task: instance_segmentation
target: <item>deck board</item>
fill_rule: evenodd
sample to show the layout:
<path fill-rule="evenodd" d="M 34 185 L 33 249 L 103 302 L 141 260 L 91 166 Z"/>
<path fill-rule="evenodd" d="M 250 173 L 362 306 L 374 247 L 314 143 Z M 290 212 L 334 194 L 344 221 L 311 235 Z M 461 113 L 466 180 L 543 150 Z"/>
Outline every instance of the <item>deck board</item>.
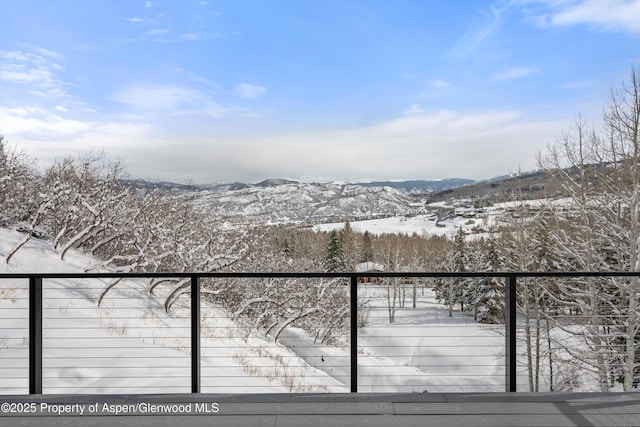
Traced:
<path fill-rule="evenodd" d="M 96 404 L 192 404 L 218 403 L 218 413 L 171 413 L 160 415 L 141 413 L 122 415 L 89 414 L 69 416 L 59 416 L 42 413 L 16 415 L 0 414 L 0 426 L 26 426 L 46 425 L 54 427 L 96 426 L 101 427 L 126 425 L 143 427 L 184 425 L 247 426 L 285 427 L 290 426 L 434 426 L 640 426 L 640 393 L 587 393 L 565 394 L 543 393 L 456 393 L 364 394 L 272 394 L 250 395 L 181 394 L 169 395 L 70 395 L 0 396 L 0 403 L 73 404 L 89 405 Z"/>

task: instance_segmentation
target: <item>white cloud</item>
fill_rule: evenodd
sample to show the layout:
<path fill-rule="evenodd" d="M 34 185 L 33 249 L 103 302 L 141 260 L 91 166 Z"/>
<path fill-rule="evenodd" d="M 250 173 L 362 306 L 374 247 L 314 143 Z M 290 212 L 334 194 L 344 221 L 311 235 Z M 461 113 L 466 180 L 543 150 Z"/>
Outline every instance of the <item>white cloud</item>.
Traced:
<path fill-rule="evenodd" d="M 183 40 L 198 40 L 199 38 L 200 37 L 196 34 L 190 33 L 185 33 L 187 34 L 183 34 L 179 37 Z"/>
<path fill-rule="evenodd" d="M 261 130 L 243 136 L 223 131 L 219 121 L 199 120 L 196 128 L 188 130 L 175 128 L 163 119 L 148 123 L 126 119 L 112 119 L 104 121 L 69 119 L 50 111 L 28 108 L 0 111 L 0 116 L 8 138 L 26 144 L 35 157 L 42 158 L 76 152 L 80 148 L 103 148 L 109 156 L 123 156 L 133 177 L 171 180 L 184 182 L 190 178 L 199 183 L 229 181 L 253 181 L 270 177 L 287 177 L 295 179 L 333 179 L 354 180 L 366 178 L 440 178 L 458 176 L 481 179 L 516 170 L 520 162 L 523 169 L 535 169 L 535 155 L 571 124 L 563 121 L 527 121 L 518 111 L 484 111 L 465 113 L 445 110 L 424 111 L 416 105 L 408 108 L 414 113 L 366 126 L 326 131 L 304 130 L 268 134 Z M 173 103 L 178 106 L 191 92 L 173 91 Z M 212 108 L 208 113 L 213 117 L 229 113 Z M 198 111 L 204 114 L 204 107 L 200 105 Z"/>
<path fill-rule="evenodd" d="M 479 17 L 476 21 L 468 25 L 467 31 L 457 41 L 453 47 L 449 52 L 449 56 L 456 57 L 466 57 L 474 51 L 488 38 L 502 27 L 503 20 L 502 15 L 506 7 L 499 8 L 492 4 L 490 13 L 483 12 L 483 16 Z"/>
<path fill-rule="evenodd" d="M 154 35 L 170 33 L 168 29 L 153 29 L 143 33 L 146 35 Z"/>
<path fill-rule="evenodd" d="M 7 135 L 40 136 L 49 138 L 54 137 L 65 137 L 89 130 L 89 125 L 78 120 L 68 119 L 38 107 L 22 107 L 24 108 L 4 109 L 0 109 L 0 120 L 3 124 L 3 133 Z"/>
<path fill-rule="evenodd" d="M 410 107 L 402 112 L 403 115 L 417 114 L 421 114 L 425 112 L 425 110 L 420 107 L 420 106 L 416 104 L 412 104 Z"/>
<path fill-rule="evenodd" d="M 223 150 L 225 154 L 224 164 L 211 153 L 208 163 L 212 172 L 218 166 L 231 176 L 217 175 L 208 179 L 227 180 L 247 180 L 247 173 L 254 179 L 278 176 L 353 180 L 374 176 L 381 178 L 440 178 L 458 176 L 482 179 L 516 170 L 520 161 L 524 169 L 534 169 L 536 153 L 553 141 L 567 125 L 564 121 L 550 122 L 528 122 L 516 111 L 487 111 L 465 114 L 444 110 L 434 112 L 407 115 L 369 126 L 331 131 L 303 131 L 224 142 L 223 146 L 216 148 L 209 144 L 208 151 L 218 153 Z M 208 150 L 198 150 L 200 157 Z"/>
<path fill-rule="evenodd" d="M 521 67 L 509 67 L 498 73 L 493 77 L 499 80 L 512 80 L 522 78 L 538 72 L 538 69 L 533 68 Z"/>
<path fill-rule="evenodd" d="M 150 8 L 158 5 L 159 4 L 150 1 L 146 1 L 145 4 L 145 8 Z"/>
<path fill-rule="evenodd" d="M 59 79 L 59 74 L 63 71 L 63 67 L 59 63 L 53 60 L 63 59 L 62 55 L 56 52 L 40 48 L 34 47 L 29 51 L 0 51 L 0 80 L 6 82 L 14 84 L 25 84 L 34 87 L 30 92 L 36 95 L 46 97 L 50 96 L 59 97 L 67 97 L 68 95 L 62 87 L 66 85 Z"/>
<path fill-rule="evenodd" d="M 193 86 L 200 87 L 204 88 L 207 92 L 212 93 L 223 91 L 222 90 L 221 86 L 216 83 L 216 82 L 209 79 L 193 73 L 183 68 L 177 68 L 177 70 L 183 77 L 185 79 L 190 82 Z"/>
<path fill-rule="evenodd" d="M 142 84 L 131 86 L 121 90 L 112 95 L 110 99 L 135 108 L 143 110 L 171 110 L 184 107 L 184 106 L 201 104 L 207 101 L 206 95 L 195 89 L 188 86 L 178 85 L 157 85 Z"/>
<path fill-rule="evenodd" d="M 200 82 L 194 82 L 196 85 L 179 84 L 153 85 L 144 83 L 130 86 L 120 90 L 110 96 L 110 99 L 132 108 L 132 114 L 150 115 L 149 114 L 159 117 L 180 116 L 199 116 L 213 118 L 219 118 L 225 116 L 241 116 L 246 117 L 251 116 L 255 117 L 255 113 L 243 109 L 231 108 L 220 105 L 212 96 L 214 91 Z"/>
<path fill-rule="evenodd" d="M 222 37 L 222 33 L 212 32 L 184 33 L 176 37 L 161 37 L 161 35 L 170 33 L 170 30 L 152 30 L 143 34 L 142 37 L 136 39 L 124 40 L 127 43 L 148 41 L 166 43 L 172 43 L 196 41 L 210 41 Z M 149 39 L 148 36 L 157 36 Z"/>
<path fill-rule="evenodd" d="M 442 89 L 450 87 L 451 85 L 449 82 L 441 79 L 435 79 L 430 82 L 431 87 L 438 89 Z"/>
<path fill-rule="evenodd" d="M 15 83 L 43 83 L 48 84 L 54 79 L 54 74 L 49 69 L 42 67 L 28 68 L 24 65 L 16 64 L 2 64 L 0 67 L 0 74 L 3 80 Z"/>
<path fill-rule="evenodd" d="M 234 94 L 241 97 L 250 99 L 254 99 L 259 97 L 265 94 L 266 90 L 264 87 L 247 83 L 240 83 L 235 85 L 234 90 Z"/>
<path fill-rule="evenodd" d="M 50 59 L 59 61 L 63 59 L 64 57 L 63 55 L 57 52 L 47 49 L 39 47 L 32 47 L 32 50 L 41 55 L 50 58 Z"/>
<path fill-rule="evenodd" d="M 638 34 L 640 30 L 640 1 L 634 0 L 595 0 L 573 1 L 558 1 L 542 0 L 534 3 L 542 4 L 547 9 L 543 12 L 533 16 L 534 21 L 541 26 L 559 26 L 588 25 L 602 30 L 626 32 Z"/>
<path fill-rule="evenodd" d="M 0 107 L 0 123 L 2 123 L 2 131 L 9 141 L 14 141 L 20 144 L 21 150 L 38 160 L 45 167 L 55 159 L 87 149 L 104 149 L 109 156 L 127 155 L 127 149 L 135 146 L 148 150 L 152 148 L 148 146 L 146 137 L 150 129 L 149 125 L 142 123 L 136 123 L 124 120 L 90 121 L 67 118 L 49 110 L 37 107 L 23 107 L 11 109 Z"/>

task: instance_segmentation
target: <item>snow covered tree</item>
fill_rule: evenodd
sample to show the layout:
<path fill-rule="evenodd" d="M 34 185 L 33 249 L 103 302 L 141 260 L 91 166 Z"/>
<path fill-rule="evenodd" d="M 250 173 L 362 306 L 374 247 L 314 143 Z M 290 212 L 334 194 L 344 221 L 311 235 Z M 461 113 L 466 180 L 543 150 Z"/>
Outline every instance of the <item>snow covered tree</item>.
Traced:
<path fill-rule="evenodd" d="M 340 279 L 324 279 L 272 278 L 268 279 L 229 279 L 213 281 L 206 286 L 212 291 L 206 297 L 223 305 L 236 321 L 245 326 L 277 341 L 286 329 L 292 327 L 302 328 L 319 342 L 327 344 L 337 342 L 348 335 L 350 308 L 348 289 Z M 303 254 L 304 240 L 312 237 L 307 231 L 300 231 L 296 238 L 300 244 L 300 250 L 289 256 L 280 250 L 280 238 L 275 238 L 266 230 L 257 230 L 251 235 L 249 251 L 238 268 L 242 271 L 289 271 L 298 272 L 318 269 L 322 266 L 321 262 L 311 260 Z M 322 240 L 312 240 L 319 245 Z M 326 247 L 326 241 L 321 245 Z"/>
<path fill-rule="evenodd" d="M 24 239 L 6 255 L 5 262 L 9 263 L 13 256 L 34 236 L 44 237 L 45 233 L 39 228 L 47 212 L 53 204 L 40 189 L 41 184 L 40 177 L 36 172 L 32 162 L 23 154 L 14 149 L 8 149 L 3 136 L 0 136 L 0 227 L 6 227 L 12 225 L 19 225 L 19 230 L 25 232 Z"/>
<path fill-rule="evenodd" d="M 504 290 L 504 282 L 501 278 L 486 277 L 477 279 L 476 289 L 472 303 L 474 308 L 474 318 L 479 321 L 485 323 L 502 323 L 504 320 L 505 295 Z M 489 272 L 501 270 L 500 256 L 497 250 L 495 238 L 492 236 L 481 241 L 481 249 L 478 253 L 479 261 L 477 271 Z"/>
<path fill-rule="evenodd" d="M 26 155 L 8 147 L 5 138 L 0 134 L 0 227 L 7 227 L 23 221 L 29 221 L 31 216 L 37 208 L 40 197 L 37 191 L 39 177 L 36 172 L 32 161 Z"/>
<path fill-rule="evenodd" d="M 359 262 L 364 263 L 370 262 L 374 262 L 376 257 L 375 250 L 372 239 L 371 234 L 367 231 L 365 231 L 362 236 L 362 250 L 360 256 Z"/>
<path fill-rule="evenodd" d="M 410 257 L 408 268 L 411 271 L 422 271 L 424 262 L 423 255 L 425 254 L 421 254 L 418 246 L 418 242 L 413 241 L 411 245 L 409 259 Z M 416 278 L 411 278 L 411 294 L 412 308 L 416 309 L 417 305 L 418 295 L 418 290 L 421 286 L 424 291 L 424 286 L 425 282 L 423 278 Z"/>
<path fill-rule="evenodd" d="M 31 228 L 41 226 L 51 233 L 53 247 L 58 249 L 62 260 L 71 248 L 83 250 L 99 258 L 101 262 L 95 268 L 114 268 L 119 272 L 201 271 L 213 271 L 232 264 L 242 257 L 247 246 L 241 229 L 225 230 L 209 214 L 197 212 L 189 198 L 168 197 L 160 191 L 154 191 L 145 196 L 138 196 L 121 184 L 123 164 L 119 161 L 110 161 L 101 153 L 90 153 L 79 157 L 66 157 L 53 163 L 41 179 L 39 205 L 30 218 Z M 172 287 L 165 304 L 167 309 L 182 295 L 189 292 L 188 280 L 155 280 L 150 282 L 150 293 L 161 285 Z M 122 280 L 116 279 L 106 285 L 98 299 L 98 306 L 110 290 Z M 7 262 L 30 239 L 30 233 L 7 257 Z"/>
<path fill-rule="evenodd" d="M 342 244 L 345 262 L 345 267 L 346 271 L 355 271 L 355 267 L 358 261 L 359 255 L 359 246 L 357 237 L 351 226 L 349 221 L 347 220 L 344 224 L 343 228 L 340 233 L 340 240 Z"/>
<path fill-rule="evenodd" d="M 540 302 L 543 294 L 542 281 L 536 278 L 524 277 L 518 283 L 516 294 L 516 301 L 518 308 L 522 315 L 524 333 L 522 338 L 524 342 L 525 355 L 527 362 L 529 392 L 539 391 L 541 362 L 543 354 L 541 348 L 544 337 L 544 331 L 543 324 L 544 314 L 540 309 Z M 507 229 L 502 233 L 501 250 L 501 258 L 505 270 L 518 271 L 538 271 L 536 258 L 538 243 L 535 239 L 534 226 L 536 219 L 531 217 L 521 193 L 518 192 L 516 204 L 509 220 Z"/>
<path fill-rule="evenodd" d="M 640 271 L 640 68 L 634 66 L 629 82 L 611 92 L 610 101 L 605 110 L 605 125 L 603 129 L 589 131 L 581 119 L 577 119 L 574 131 L 563 136 L 559 143 L 549 148 L 546 154 L 539 158 L 541 166 L 557 179 L 571 199 L 571 215 L 557 216 L 557 227 L 554 233 L 554 243 L 565 262 L 563 267 L 579 270 L 604 271 Z M 638 383 L 639 367 L 636 357 L 639 347 L 638 337 L 640 328 L 639 297 L 640 278 L 588 278 L 577 280 L 558 286 L 559 296 L 567 305 L 573 305 L 580 311 L 583 321 L 579 335 L 588 343 L 592 357 L 577 355 L 574 356 L 597 371 L 601 390 L 610 390 L 612 372 L 622 379 L 624 390 L 630 390 Z M 615 365 L 609 364 L 616 359 Z"/>
<path fill-rule="evenodd" d="M 473 286 L 472 282 L 469 278 L 462 277 L 458 278 L 444 279 L 436 281 L 436 297 L 441 301 L 448 306 L 450 318 L 452 315 L 454 305 L 459 304 L 461 311 L 465 311 L 465 303 L 468 304 L 473 300 Z M 447 252 L 444 258 L 443 270 L 453 272 L 462 272 L 466 271 L 470 261 L 464 230 L 459 228 L 454 239 L 451 249 Z"/>
<path fill-rule="evenodd" d="M 402 280 L 397 277 L 390 277 L 382 279 L 386 287 L 387 307 L 389 320 L 390 324 L 395 322 L 395 315 L 397 308 L 401 307 L 402 287 Z M 384 252 L 384 261 L 387 271 L 398 272 L 404 263 L 404 254 L 399 239 L 394 235 L 392 239 L 390 236 L 386 239 L 386 246 Z"/>
<path fill-rule="evenodd" d="M 122 214 L 129 204 L 132 196 L 129 190 L 120 185 L 119 180 L 122 176 L 123 165 L 121 161 L 108 162 L 103 153 L 89 153 L 75 161 L 69 158 L 56 163 L 46 172 L 45 181 L 51 185 L 50 192 L 56 200 L 56 206 L 49 217 L 55 229 L 54 247 L 59 248 L 62 260 L 70 249 L 91 246 L 94 253 L 98 251 L 101 245 L 121 234 L 122 220 L 127 218 Z"/>
<path fill-rule="evenodd" d="M 342 243 L 340 236 L 334 229 L 329 236 L 329 240 L 327 244 L 327 250 L 324 262 L 324 267 L 327 272 L 345 272 L 347 269 L 347 261 L 346 261 Z"/>
<path fill-rule="evenodd" d="M 560 367 L 555 353 L 555 349 L 551 331 L 558 315 L 565 308 L 558 296 L 558 279 L 541 277 L 532 280 L 533 284 L 535 307 L 534 315 L 536 328 L 535 333 L 536 338 L 535 349 L 535 366 L 533 378 L 533 387 L 534 391 L 540 391 L 542 358 L 544 358 L 548 369 L 548 385 L 549 391 L 558 391 L 556 386 L 560 385 L 556 378 L 556 366 Z M 531 235 L 532 242 L 530 246 L 533 257 L 532 271 L 559 271 L 561 262 L 555 249 L 550 228 L 547 219 L 549 211 L 544 209 L 533 220 Z M 560 381 L 566 383 L 572 379 L 572 370 L 567 371 L 566 366 L 562 366 L 566 373 Z M 541 344 L 543 338 L 547 347 L 543 350 Z"/>

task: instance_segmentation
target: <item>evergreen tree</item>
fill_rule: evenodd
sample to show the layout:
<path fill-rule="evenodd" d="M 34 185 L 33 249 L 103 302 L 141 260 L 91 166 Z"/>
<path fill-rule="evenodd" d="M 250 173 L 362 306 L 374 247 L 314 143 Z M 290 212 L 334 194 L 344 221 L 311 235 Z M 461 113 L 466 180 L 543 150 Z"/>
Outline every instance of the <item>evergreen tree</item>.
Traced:
<path fill-rule="evenodd" d="M 327 253 L 325 258 L 324 267 L 327 272 L 345 272 L 347 269 L 347 265 L 344 254 L 342 242 L 337 232 L 334 229 L 330 234 L 327 246 Z"/>
<path fill-rule="evenodd" d="M 467 270 L 467 266 L 469 263 L 469 256 L 467 246 L 465 239 L 465 234 L 462 228 L 460 227 L 454 239 L 452 258 L 452 271 L 457 272 L 463 272 Z M 465 302 L 467 305 L 467 309 L 470 305 L 473 298 L 472 286 L 468 278 L 461 277 L 453 280 L 451 284 L 450 298 L 452 299 L 451 304 L 459 303 L 461 311 L 465 311 Z"/>
<path fill-rule="evenodd" d="M 349 222 L 348 219 L 345 223 L 343 228 L 340 233 L 339 237 L 342 244 L 342 249 L 344 254 L 345 266 L 345 271 L 355 271 L 355 266 L 357 262 L 358 258 L 358 248 L 356 236 Z"/>
<path fill-rule="evenodd" d="M 500 278 L 486 277 L 479 280 L 474 302 L 476 320 L 485 323 L 501 323 L 504 318 L 504 285 Z M 500 267 L 499 256 L 497 251 L 495 238 L 493 236 L 481 242 L 480 262 L 478 271 L 499 271 Z"/>
<path fill-rule="evenodd" d="M 450 318 L 452 316 L 453 306 L 456 304 L 461 304 L 461 310 L 464 310 L 464 305 L 467 300 L 463 299 L 463 295 L 466 293 L 465 289 L 468 283 L 468 279 L 463 277 L 457 278 L 439 279 L 435 281 L 435 285 L 436 298 L 444 304 L 448 306 Z M 467 248 L 464 231 L 460 227 L 454 239 L 452 248 L 447 251 L 443 264 L 443 270 L 453 272 L 464 272 L 469 261 Z"/>
<path fill-rule="evenodd" d="M 360 258 L 360 262 L 366 263 L 367 262 L 374 262 L 375 258 L 375 251 L 370 233 L 367 231 L 365 231 L 362 238 L 362 249 Z"/>

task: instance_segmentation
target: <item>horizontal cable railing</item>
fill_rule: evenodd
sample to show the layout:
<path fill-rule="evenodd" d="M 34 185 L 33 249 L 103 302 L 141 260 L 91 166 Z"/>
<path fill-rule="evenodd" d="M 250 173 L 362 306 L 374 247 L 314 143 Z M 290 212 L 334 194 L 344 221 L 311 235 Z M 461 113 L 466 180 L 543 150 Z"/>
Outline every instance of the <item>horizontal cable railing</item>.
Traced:
<path fill-rule="evenodd" d="M 104 273 L 0 274 L 0 393 L 154 393 L 373 392 L 592 391 L 610 390 L 622 382 L 629 346 L 621 329 L 629 319 L 628 300 L 617 291 L 638 282 L 639 272 L 499 272 L 251 273 L 169 273 Z M 493 282 L 495 302 L 463 306 L 451 296 L 451 303 L 441 302 L 461 289 L 481 295 L 479 288 Z"/>

